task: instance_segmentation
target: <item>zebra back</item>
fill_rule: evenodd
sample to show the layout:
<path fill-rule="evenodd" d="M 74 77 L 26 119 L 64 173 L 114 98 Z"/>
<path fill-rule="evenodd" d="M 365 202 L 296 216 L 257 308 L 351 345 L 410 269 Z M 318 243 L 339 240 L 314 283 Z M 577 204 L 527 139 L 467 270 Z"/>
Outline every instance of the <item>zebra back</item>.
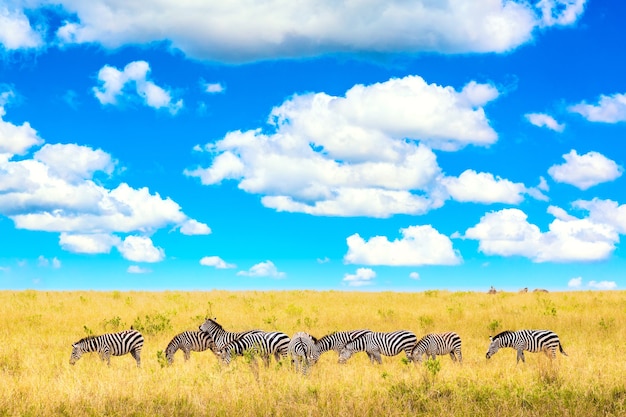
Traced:
<path fill-rule="evenodd" d="M 315 347 L 312 358 L 316 362 L 322 354 L 330 350 L 334 350 L 339 353 L 345 346 L 347 344 L 365 334 L 371 332 L 369 329 L 359 329 L 358 330 L 342 331 L 334 332 L 324 336 L 315 342 Z"/>
<path fill-rule="evenodd" d="M 217 349 L 222 350 L 231 342 L 251 333 L 262 332 L 261 330 L 251 330 L 239 332 L 231 332 L 227 331 L 214 319 L 207 318 L 203 324 L 198 327 L 200 331 L 208 333 L 215 342 Z"/>
<path fill-rule="evenodd" d="M 309 365 L 313 363 L 313 354 L 315 347 L 316 338 L 305 332 L 297 332 L 291 339 L 288 346 L 288 353 L 291 358 L 292 362 L 296 369 L 306 374 Z"/>
<path fill-rule="evenodd" d="M 218 355 L 226 365 L 229 363 L 233 355 L 242 355 L 246 352 L 250 352 L 253 356 L 258 355 L 262 357 L 266 365 L 269 366 L 269 356 L 273 354 L 278 362 L 281 358 L 287 356 L 290 339 L 286 334 L 278 331 L 267 332 L 255 331 L 244 335 L 241 337 L 232 341 L 219 351 Z"/>
<path fill-rule="evenodd" d="M 121 356 L 130 352 L 135 359 L 139 367 L 140 365 L 140 353 L 144 343 L 144 339 L 141 333 L 132 329 L 123 331 L 116 333 L 110 333 L 97 336 L 91 336 L 81 339 L 72 345 L 72 351 L 70 359 L 70 364 L 74 364 L 81 358 L 84 353 L 91 352 L 97 352 L 103 360 L 110 364 L 110 356 Z"/>
<path fill-rule="evenodd" d="M 439 333 L 434 333 L 428 334 L 421 338 L 415 345 L 411 352 L 411 356 L 414 361 L 421 362 L 421 356 L 425 354 L 435 360 L 436 355 L 442 355 L 449 354 L 454 361 L 462 362 L 461 347 L 461 339 L 457 333 L 453 332 Z"/>
<path fill-rule="evenodd" d="M 172 338 L 165 350 L 166 357 L 168 364 L 172 364 L 174 359 L 174 355 L 179 349 L 183 350 L 185 361 L 187 361 L 190 357 L 190 351 L 201 352 L 210 349 L 215 354 L 217 350 L 216 344 L 208 333 L 200 331 L 185 331 L 178 334 Z"/>
<path fill-rule="evenodd" d="M 344 347 L 340 354 L 340 363 L 344 363 L 348 359 L 356 352 L 364 351 L 370 353 L 380 364 L 382 361 L 379 355 L 394 356 L 404 351 L 408 359 L 412 361 L 411 351 L 417 342 L 417 338 L 415 334 L 408 330 L 398 330 L 391 332 L 372 332 L 366 333 L 355 339 Z"/>
<path fill-rule="evenodd" d="M 490 344 L 486 356 L 487 359 L 494 355 L 501 347 L 510 347 L 517 350 L 517 363 L 520 359 L 525 363 L 525 358 L 523 352 L 525 350 L 529 352 L 544 352 L 553 360 L 556 356 L 557 347 L 563 355 L 568 356 L 563 349 L 557 334 L 549 330 L 528 330 L 510 331 L 506 330 L 490 338 Z"/>

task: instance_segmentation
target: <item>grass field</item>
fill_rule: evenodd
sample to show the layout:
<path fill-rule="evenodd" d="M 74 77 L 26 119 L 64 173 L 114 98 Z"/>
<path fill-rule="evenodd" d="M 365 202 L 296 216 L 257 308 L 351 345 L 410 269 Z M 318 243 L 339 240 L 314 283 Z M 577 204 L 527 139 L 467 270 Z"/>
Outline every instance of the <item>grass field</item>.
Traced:
<path fill-rule="evenodd" d="M 1 291 L 0 300 L 0 416 L 195 416 L 295 416 L 393 416 L 416 415 L 441 416 L 626 416 L 626 293 L 622 291 L 543 293 L 500 293 L 493 295 L 467 292 L 373 293 L 296 291 L 274 292 L 73 292 Z M 212 352 L 193 353 L 186 364 L 180 351 L 171 367 L 164 366 L 163 350 L 174 335 L 184 330 L 196 330 L 206 316 L 215 316 L 225 329 L 235 331 L 257 328 L 283 331 L 290 336 L 301 329 L 319 337 L 333 331 L 367 327 L 374 331 L 411 330 L 419 337 L 429 332 L 456 331 L 462 337 L 464 363 L 460 367 L 447 356 L 420 366 L 406 363 L 403 355 L 383 358 L 383 365 L 370 364 L 365 354 L 357 354 L 344 365 L 338 365 L 335 352 L 326 353 L 306 377 L 293 372 L 287 363 L 279 364 L 272 360 L 269 369 L 239 358 L 228 367 L 221 366 Z M 145 339 L 140 370 L 130 355 L 111 358 L 110 368 L 100 361 L 96 353 L 87 354 L 73 366 L 69 365 L 71 344 L 84 336 L 127 329 L 132 325 L 143 332 Z M 526 363 L 517 365 L 513 349 L 503 349 L 487 362 L 485 357 L 490 335 L 506 329 L 518 330 L 524 328 L 555 330 L 569 356 L 558 355 L 554 363 L 542 354 L 526 353 Z"/>

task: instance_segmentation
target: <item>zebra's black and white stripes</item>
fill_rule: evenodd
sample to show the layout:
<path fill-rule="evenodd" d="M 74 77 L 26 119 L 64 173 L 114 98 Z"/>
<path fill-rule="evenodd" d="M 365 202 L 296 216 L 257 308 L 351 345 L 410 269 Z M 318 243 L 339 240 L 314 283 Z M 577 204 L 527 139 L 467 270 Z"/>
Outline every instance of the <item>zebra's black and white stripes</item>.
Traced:
<path fill-rule="evenodd" d="M 427 358 L 436 359 L 436 355 L 444 355 L 449 354 L 453 361 L 457 361 L 462 364 L 461 341 L 460 336 L 454 332 L 438 333 L 427 334 L 418 341 L 413 348 L 411 354 L 413 361 L 421 362 L 423 354 L 425 354 Z"/>
<path fill-rule="evenodd" d="M 288 346 L 288 353 L 296 370 L 306 374 L 310 365 L 312 364 L 312 359 L 314 354 L 316 338 L 305 332 L 298 332 L 293 335 Z"/>
<path fill-rule="evenodd" d="M 289 336 L 284 333 L 276 331 L 268 332 L 257 331 L 257 332 L 249 333 L 237 339 L 232 341 L 219 351 L 218 355 L 225 364 L 229 364 L 233 355 L 242 355 L 246 352 L 250 353 L 254 356 L 261 356 L 265 365 L 269 367 L 270 357 L 273 354 L 277 362 L 288 355 L 288 347 L 290 340 Z"/>
<path fill-rule="evenodd" d="M 185 331 L 173 337 L 165 350 L 165 353 L 168 364 L 173 364 L 174 356 L 179 349 L 183 351 L 185 361 L 189 360 L 191 351 L 201 352 L 210 349 L 215 354 L 217 354 L 217 347 L 211 336 L 208 333 L 200 331 Z"/>
<path fill-rule="evenodd" d="M 116 333 L 110 333 L 97 336 L 91 336 L 82 339 L 72 345 L 72 351 L 69 363 L 73 365 L 81 358 L 84 353 L 91 352 L 97 352 L 102 360 L 107 362 L 110 366 L 110 356 L 119 356 L 130 353 L 136 361 L 139 368 L 141 364 L 140 354 L 144 343 L 144 338 L 141 333 L 132 329 Z"/>
<path fill-rule="evenodd" d="M 371 332 L 371 330 L 365 329 L 357 329 L 359 330 L 341 331 L 334 332 L 324 336 L 315 342 L 315 346 L 311 358 L 311 363 L 314 364 L 318 361 L 321 355 L 327 351 L 334 350 L 339 354 L 344 347 L 349 343 L 363 335 Z M 371 359 L 370 352 L 368 355 Z"/>
<path fill-rule="evenodd" d="M 372 332 L 366 333 L 347 344 L 340 352 L 339 363 L 345 363 L 355 352 L 363 351 L 371 353 L 370 360 L 382 363 L 381 354 L 387 356 L 395 356 L 404 350 L 408 359 L 412 362 L 411 351 L 417 342 L 417 338 L 413 332 L 406 330 L 399 330 L 391 332 Z"/>
<path fill-rule="evenodd" d="M 205 332 L 211 336 L 216 345 L 218 350 L 221 350 L 227 345 L 233 341 L 238 339 L 246 335 L 251 333 L 262 332 L 261 330 L 251 330 L 239 332 L 231 332 L 227 331 L 218 323 L 213 319 L 207 318 L 203 324 L 199 326 L 199 331 Z"/>
<path fill-rule="evenodd" d="M 566 352 L 564 351 L 557 334 L 549 330 L 520 330 L 518 331 L 504 331 L 490 338 L 491 343 L 486 354 L 487 360 L 491 357 L 501 348 L 506 347 L 510 347 L 517 350 L 517 364 L 521 360 L 525 363 L 524 351 L 533 352 L 543 352 L 552 359 L 556 358 L 557 347 L 563 355 L 567 356 Z"/>

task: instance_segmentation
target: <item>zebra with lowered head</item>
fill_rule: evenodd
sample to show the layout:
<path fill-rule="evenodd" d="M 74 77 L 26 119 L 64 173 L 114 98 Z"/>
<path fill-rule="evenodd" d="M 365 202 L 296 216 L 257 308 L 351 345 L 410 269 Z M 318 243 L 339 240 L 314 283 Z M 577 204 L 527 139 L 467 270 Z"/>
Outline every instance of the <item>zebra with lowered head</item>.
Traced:
<path fill-rule="evenodd" d="M 131 328 L 130 330 L 126 330 L 116 333 L 110 333 L 97 336 L 90 336 L 82 339 L 72 345 L 72 351 L 69 363 L 73 365 L 81 358 L 84 353 L 91 352 L 97 352 L 102 360 L 107 362 L 110 367 L 110 357 L 123 355 L 130 353 L 136 361 L 138 368 L 141 364 L 140 354 L 144 343 L 144 339 L 141 333 Z"/>
<path fill-rule="evenodd" d="M 334 332 L 324 336 L 316 341 L 311 358 L 311 364 L 316 364 L 321 355 L 327 351 L 334 350 L 339 354 L 346 345 L 359 337 L 372 331 L 366 329 L 358 329 L 360 330 L 340 331 Z M 368 356 L 372 359 L 371 355 L 368 351 Z"/>
<path fill-rule="evenodd" d="M 296 370 L 306 374 L 311 363 L 311 359 L 315 349 L 316 338 L 305 332 L 297 332 L 291 339 L 288 348 L 288 353 L 291 358 L 291 361 Z"/>
<path fill-rule="evenodd" d="M 349 343 L 341 350 L 339 358 L 339 363 L 345 363 L 354 353 L 362 351 L 371 353 L 370 359 L 371 363 L 375 361 L 382 364 L 381 354 L 387 356 L 397 356 L 400 352 L 405 351 L 406 357 L 413 362 L 411 352 L 417 341 L 417 337 L 413 332 L 406 330 L 399 330 L 391 332 L 372 332 L 366 333 Z"/>
<path fill-rule="evenodd" d="M 174 336 L 165 349 L 165 353 L 168 364 L 172 364 L 174 360 L 174 355 L 179 349 L 183 351 L 185 361 L 189 360 L 191 351 L 201 352 L 210 349 L 215 354 L 217 354 L 217 348 L 215 343 L 209 334 L 201 331 L 185 331 Z"/>
<path fill-rule="evenodd" d="M 222 350 L 227 345 L 233 341 L 251 333 L 262 332 L 261 330 L 251 330 L 239 332 L 231 332 L 227 331 L 214 319 L 207 318 L 203 324 L 199 326 L 199 330 L 208 334 L 214 341 L 218 350 Z"/>
<path fill-rule="evenodd" d="M 411 352 L 411 357 L 414 362 L 422 362 L 422 355 L 426 355 L 427 358 L 435 359 L 437 355 L 444 355 L 449 354 L 453 361 L 462 363 L 461 344 L 461 339 L 457 333 L 453 332 L 447 332 L 438 334 L 434 333 L 428 334 L 423 337 L 416 343 Z"/>
<path fill-rule="evenodd" d="M 231 342 L 218 351 L 218 355 L 224 364 L 228 365 L 234 355 L 244 355 L 245 352 L 249 352 L 254 356 L 259 355 L 263 360 L 265 366 L 269 366 L 270 360 L 270 356 L 273 354 L 277 362 L 288 355 L 288 348 L 290 340 L 289 336 L 284 333 L 277 331 L 267 332 L 257 331 L 259 332 L 249 333 Z"/>
<path fill-rule="evenodd" d="M 490 338 L 490 344 L 486 356 L 487 360 L 491 357 L 501 348 L 506 347 L 510 347 L 517 350 L 517 364 L 521 360 L 525 363 L 524 351 L 533 352 L 544 352 L 551 360 L 556 358 L 557 347 L 564 356 L 568 354 L 564 351 L 557 334 L 549 330 L 520 330 L 518 331 L 504 331 Z"/>

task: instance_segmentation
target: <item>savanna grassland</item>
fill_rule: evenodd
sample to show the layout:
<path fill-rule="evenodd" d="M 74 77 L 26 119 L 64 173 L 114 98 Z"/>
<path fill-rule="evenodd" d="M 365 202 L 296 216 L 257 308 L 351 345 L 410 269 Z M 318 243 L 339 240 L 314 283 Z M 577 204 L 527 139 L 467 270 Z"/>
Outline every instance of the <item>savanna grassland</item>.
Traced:
<path fill-rule="evenodd" d="M 42 292 L 30 291 L 0 291 L 0 416 L 225 416 L 229 415 L 256 416 L 394 416 L 417 415 L 440 416 L 626 416 L 626 293 L 622 291 L 543 293 L 501 293 L 490 295 L 481 293 L 432 291 L 415 293 L 321 292 L 310 291 L 260 292 Z M 462 337 L 464 364 L 458 366 L 447 356 L 416 366 L 403 360 L 404 354 L 383 358 L 383 365 L 370 364 L 365 353 L 356 354 L 346 365 L 337 365 L 337 353 L 327 352 L 305 377 L 292 371 L 287 363 L 272 362 L 269 368 L 240 357 L 228 367 L 221 366 L 212 352 L 193 352 L 187 363 L 179 350 L 172 366 L 165 366 L 163 351 L 173 336 L 185 330 L 196 330 L 206 316 L 214 316 L 227 330 L 236 331 L 257 328 L 282 331 L 290 335 L 302 330 L 319 337 L 331 332 L 365 327 L 375 331 L 412 330 L 419 338 L 428 332 L 456 331 Z M 506 329 L 547 328 L 556 332 L 569 356 L 558 355 L 554 363 L 542 354 L 526 353 L 526 363 L 517 365 L 513 349 L 503 349 L 487 362 L 485 357 L 490 335 Z M 124 330 L 132 325 L 143 332 L 145 340 L 140 370 L 130 355 L 112 357 L 110 368 L 94 353 L 86 354 L 74 366 L 68 365 L 72 343 L 88 335 Z"/>

